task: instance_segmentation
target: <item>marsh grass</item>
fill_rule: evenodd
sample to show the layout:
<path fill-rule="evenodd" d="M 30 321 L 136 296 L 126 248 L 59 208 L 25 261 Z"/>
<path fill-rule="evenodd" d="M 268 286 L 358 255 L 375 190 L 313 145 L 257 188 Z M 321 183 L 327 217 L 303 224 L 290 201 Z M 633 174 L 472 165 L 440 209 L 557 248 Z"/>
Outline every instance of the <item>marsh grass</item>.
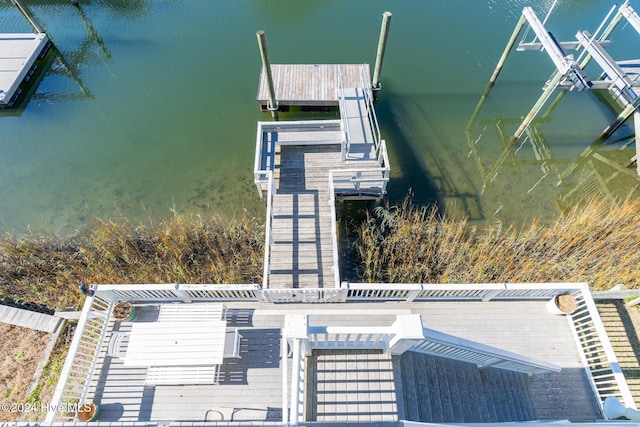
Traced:
<path fill-rule="evenodd" d="M 549 282 L 588 282 L 593 289 L 605 289 L 620 282 L 631 288 L 636 287 L 640 278 L 640 233 L 637 228 L 640 215 L 640 201 L 628 199 L 621 203 L 612 205 L 604 202 L 591 202 L 577 206 L 565 212 L 553 224 L 543 225 L 535 221 L 524 227 L 504 227 L 498 223 L 483 229 L 470 228 L 464 219 L 442 218 L 434 208 L 412 206 L 408 199 L 398 206 L 377 207 L 358 229 L 358 238 L 353 248 L 360 280 L 367 282 L 425 283 Z"/>
<path fill-rule="evenodd" d="M 155 225 L 132 224 L 125 217 L 118 220 L 97 220 L 89 232 L 84 236 L 61 237 L 51 233 L 30 232 L 22 235 L 6 232 L 0 238 L 0 290 L 2 295 L 59 308 L 78 306 L 84 297 L 78 290 L 79 283 L 259 283 L 262 275 L 264 231 L 261 222 L 245 216 L 229 220 L 216 216 L 205 219 L 196 215 L 186 217 L 176 214 L 171 218 Z"/>

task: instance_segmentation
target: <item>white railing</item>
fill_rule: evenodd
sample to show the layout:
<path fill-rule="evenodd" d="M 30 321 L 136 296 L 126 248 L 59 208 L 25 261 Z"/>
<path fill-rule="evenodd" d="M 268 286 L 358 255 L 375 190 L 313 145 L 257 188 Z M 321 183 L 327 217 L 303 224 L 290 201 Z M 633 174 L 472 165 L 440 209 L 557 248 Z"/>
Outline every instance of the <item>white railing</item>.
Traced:
<path fill-rule="evenodd" d="M 362 90 L 366 112 L 365 118 L 363 115 L 363 120 L 366 120 L 366 125 L 372 136 L 375 149 L 376 156 L 380 156 L 381 140 L 381 135 L 374 106 L 374 102 L 370 86 L 369 79 L 365 72 L 365 67 L 360 67 L 358 75 L 358 87 L 352 89 L 356 89 L 356 97 L 358 94 L 358 90 Z M 349 120 L 341 119 L 343 138 L 342 151 L 342 160 L 345 161 L 350 148 L 351 140 L 349 124 Z M 341 113 L 342 118 L 347 110 L 345 96 L 344 86 L 342 78 L 342 73 L 338 71 L 338 88 L 337 88 L 339 108 Z"/>
<path fill-rule="evenodd" d="M 300 288 L 298 289 L 265 289 L 261 291 L 261 298 L 264 302 L 275 303 L 334 303 L 346 301 L 346 291 L 342 289 L 330 288 Z"/>
<path fill-rule="evenodd" d="M 98 358 L 98 354 L 107 330 L 106 325 L 109 320 L 113 303 L 98 297 L 89 297 L 85 302 L 65 363 L 60 374 L 59 380 L 50 403 L 46 408 L 68 408 L 78 404 L 83 404 L 86 398 Z M 74 421 L 76 413 L 59 413 L 53 410 L 48 412 L 45 421 L 49 423 L 56 421 Z"/>
<path fill-rule="evenodd" d="M 273 197 L 276 192 L 275 185 L 275 180 L 272 171 L 268 171 L 268 186 L 267 201 L 266 214 L 265 235 L 264 254 L 263 277 L 263 289 L 268 289 L 268 282 L 271 269 L 270 260 L 270 253 L 271 245 L 273 242 L 272 228 L 273 214 Z"/>
<path fill-rule="evenodd" d="M 303 417 L 304 412 L 305 380 L 305 358 L 302 352 L 301 339 L 294 339 L 292 349 L 292 367 L 291 390 L 291 403 L 289 419 L 289 425 L 293 426 L 297 426 Z"/>
<path fill-rule="evenodd" d="M 610 396 L 614 396 L 622 400 L 627 407 L 636 408 L 635 403 L 603 324 L 598 313 L 597 308 L 588 290 L 584 289 L 574 293 L 578 303 L 578 309 L 568 317 L 584 363 L 587 368 L 587 374 L 595 394 L 598 398 L 601 408 L 605 399 Z"/>
<path fill-rule="evenodd" d="M 588 287 L 585 283 L 538 283 L 516 284 L 505 283 L 497 284 L 492 283 L 484 284 L 392 284 L 370 283 L 351 283 L 343 282 L 341 287 L 347 291 L 346 301 L 400 301 L 405 302 L 439 300 L 471 300 L 482 301 L 514 299 L 549 299 L 561 293 L 572 293 Z"/>
<path fill-rule="evenodd" d="M 341 122 L 341 126 L 343 142 L 341 149 L 342 162 L 346 160 L 346 156 L 349 151 L 350 143 L 350 133 L 349 120 L 344 120 L 344 118 Z M 338 95 L 339 110 L 341 114 L 341 118 L 343 118 L 343 112 L 347 112 L 346 105 L 345 96 L 343 83 L 342 78 L 342 74 L 338 69 L 337 73 L 338 77 L 338 87 L 337 91 Z"/>
<path fill-rule="evenodd" d="M 389 343 L 395 335 L 389 328 L 373 327 L 345 327 L 313 326 L 308 329 L 309 344 L 311 349 L 381 349 L 385 351 L 389 350 Z"/>
<path fill-rule="evenodd" d="M 365 99 L 365 103 L 367 110 L 368 125 L 371 131 L 376 149 L 376 155 L 379 155 L 381 136 L 376 114 L 375 115 L 374 101 L 372 95 L 370 80 L 369 76 L 366 75 L 364 67 L 361 67 L 359 75 L 359 84 L 363 91 Z"/>
<path fill-rule="evenodd" d="M 254 284 L 220 285 L 204 284 L 200 285 L 192 284 L 129 284 L 127 285 L 94 285 L 95 295 L 103 300 L 111 302 L 125 301 L 134 302 L 176 302 L 181 301 L 187 303 L 201 301 L 258 301 L 260 297 L 260 285 Z"/>
<path fill-rule="evenodd" d="M 539 373 L 552 372 L 560 372 L 561 368 L 557 365 L 540 361 L 507 351 L 472 341 L 424 328 L 423 333 L 425 338 L 412 346 L 410 350 L 423 353 L 457 360 L 474 364 L 479 368 L 492 367 L 526 373 L 530 375 Z"/>
<path fill-rule="evenodd" d="M 332 255 L 333 262 L 332 269 L 333 270 L 335 287 L 340 288 L 339 256 L 338 247 L 338 235 L 336 222 L 337 222 L 335 195 L 335 190 L 333 178 L 333 173 L 329 171 L 329 201 L 331 220 L 331 233 Z"/>

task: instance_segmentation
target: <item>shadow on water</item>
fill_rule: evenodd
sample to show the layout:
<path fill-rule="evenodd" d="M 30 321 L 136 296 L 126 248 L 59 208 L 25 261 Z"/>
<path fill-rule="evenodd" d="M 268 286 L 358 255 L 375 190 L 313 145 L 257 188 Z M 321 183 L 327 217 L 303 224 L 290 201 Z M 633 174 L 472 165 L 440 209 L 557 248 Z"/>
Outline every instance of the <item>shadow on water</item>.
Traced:
<path fill-rule="evenodd" d="M 430 114 L 426 111 L 433 107 L 430 102 L 419 98 L 387 96 L 378 106 L 379 115 L 392 157 L 392 169 L 399 171 L 400 176 L 392 179 L 389 185 L 389 199 L 393 202 L 401 200 L 410 189 L 413 194 L 414 203 L 418 205 L 436 205 L 440 214 L 462 214 L 473 220 L 483 220 L 484 216 L 477 186 L 469 172 L 469 168 L 461 161 L 459 149 L 454 148 L 461 142 L 449 131 L 459 126 L 455 123 L 443 123 L 437 114 Z"/>
<path fill-rule="evenodd" d="M 387 187 L 389 203 L 393 205 L 401 202 L 408 194 L 412 195 L 413 203 L 420 206 L 431 205 L 437 205 L 440 209 L 443 205 L 436 186 L 425 167 L 424 163 L 420 161 L 420 156 L 416 154 L 414 148 L 416 142 L 412 140 L 416 136 L 407 133 L 395 119 L 392 109 L 392 96 L 386 94 L 376 103 L 376 110 L 382 134 L 386 141 L 391 159 L 392 175 Z"/>

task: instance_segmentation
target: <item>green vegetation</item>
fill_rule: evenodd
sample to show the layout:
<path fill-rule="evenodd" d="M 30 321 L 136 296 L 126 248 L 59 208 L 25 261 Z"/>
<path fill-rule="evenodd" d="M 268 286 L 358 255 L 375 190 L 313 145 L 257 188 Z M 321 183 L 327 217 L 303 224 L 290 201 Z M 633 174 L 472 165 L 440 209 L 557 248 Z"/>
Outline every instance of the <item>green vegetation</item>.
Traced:
<path fill-rule="evenodd" d="M 353 251 L 361 280 L 369 282 L 430 283 L 543 282 L 588 282 L 593 289 L 605 289 L 621 282 L 630 288 L 636 285 L 640 276 L 640 233 L 637 226 L 640 212 L 640 201 L 628 199 L 622 203 L 611 205 L 604 202 L 590 202 L 567 211 L 553 224 L 543 225 L 536 222 L 522 228 L 504 227 L 498 223 L 481 230 L 468 227 L 464 219 L 441 218 L 434 208 L 415 208 L 406 200 L 401 206 L 377 208 L 358 229 L 358 241 L 354 244 Z"/>
<path fill-rule="evenodd" d="M 206 219 L 199 216 L 184 217 L 176 214 L 170 219 L 154 225 L 134 224 L 123 218 L 118 222 L 98 220 L 86 236 L 59 237 L 51 233 L 30 232 L 24 236 L 6 232 L 0 237 L 0 273 L 1 295 L 60 308 L 79 306 L 83 298 L 77 288 L 80 283 L 111 283 L 115 284 L 138 283 L 255 283 L 261 281 L 263 258 L 264 232 L 262 223 L 245 216 L 228 221 L 216 216 Z"/>

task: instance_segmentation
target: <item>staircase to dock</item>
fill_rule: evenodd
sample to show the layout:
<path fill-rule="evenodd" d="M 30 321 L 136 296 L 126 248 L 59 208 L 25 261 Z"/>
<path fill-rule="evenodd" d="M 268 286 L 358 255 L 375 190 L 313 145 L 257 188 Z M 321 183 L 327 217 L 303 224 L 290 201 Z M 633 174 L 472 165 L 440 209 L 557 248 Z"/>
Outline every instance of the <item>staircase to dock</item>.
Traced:
<path fill-rule="evenodd" d="M 636 328 L 640 326 L 639 322 L 640 316 L 636 307 L 626 308 L 623 300 L 604 300 L 596 303 L 602 321 L 604 325 L 611 343 L 636 405 L 640 405 L 640 365 L 639 361 L 640 349 L 640 341 L 638 337 Z"/>
<path fill-rule="evenodd" d="M 473 364 L 409 351 L 396 358 L 396 373 L 397 383 L 401 385 L 398 399 L 402 401 L 403 415 L 405 420 L 435 423 L 480 423 L 536 420 L 537 416 L 528 375 L 521 373 L 492 368 L 479 369 Z"/>

